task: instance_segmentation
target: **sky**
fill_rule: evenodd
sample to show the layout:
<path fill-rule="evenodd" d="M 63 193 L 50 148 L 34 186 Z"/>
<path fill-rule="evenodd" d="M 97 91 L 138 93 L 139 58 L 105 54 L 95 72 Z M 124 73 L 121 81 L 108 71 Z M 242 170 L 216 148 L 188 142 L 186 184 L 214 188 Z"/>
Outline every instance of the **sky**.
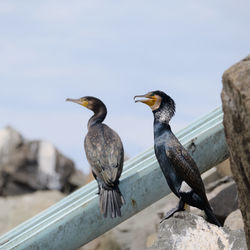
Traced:
<path fill-rule="evenodd" d="M 29 140 L 39 139 L 51 142 L 64 154 L 74 160 L 78 168 L 87 172 L 89 168 L 83 148 L 83 141 L 87 131 L 87 121 L 92 115 L 91 111 L 73 103 L 65 102 L 66 97 L 76 98 L 88 95 L 99 97 L 106 105 L 109 112 L 104 122 L 118 132 L 123 142 L 126 154 L 131 158 L 153 145 L 153 115 L 146 105 L 134 103 L 133 96 L 155 90 L 163 90 L 175 100 L 177 108 L 176 114 L 171 123 L 172 129 L 176 132 L 201 116 L 221 105 L 220 93 L 222 89 L 221 76 L 226 69 L 249 54 L 250 50 L 250 2 L 246 0 L 233 1 L 229 0 L 214 1 L 99 1 L 95 0 L 55 1 L 51 0 L 37 1 L 0 1 L 0 129 L 8 125 L 13 127 Z"/>

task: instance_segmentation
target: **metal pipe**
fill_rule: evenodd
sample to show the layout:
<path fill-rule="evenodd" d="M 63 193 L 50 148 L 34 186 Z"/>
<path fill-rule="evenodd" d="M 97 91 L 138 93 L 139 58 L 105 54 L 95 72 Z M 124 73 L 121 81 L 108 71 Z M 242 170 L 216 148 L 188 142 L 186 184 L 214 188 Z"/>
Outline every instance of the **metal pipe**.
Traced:
<path fill-rule="evenodd" d="M 20 225 L 4 235 L 0 239 L 0 249 L 76 249 L 99 236 L 133 215 L 170 193 L 170 190 L 163 176 L 159 167 L 152 148 L 143 153 L 125 163 L 124 170 L 121 178 L 120 187 L 126 201 L 126 205 L 122 207 L 122 217 L 114 219 L 104 218 L 100 215 L 97 192 L 97 186 L 95 182 L 90 183 L 63 199 L 56 204 Z M 224 134 L 224 129 L 222 124 L 223 114 L 221 108 L 218 108 L 191 124 L 176 134 L 180 141 L 184 145 L 195 160 L 201 172 L 202 173 L 226 159 L 228 156 L 228 152 Z"/>

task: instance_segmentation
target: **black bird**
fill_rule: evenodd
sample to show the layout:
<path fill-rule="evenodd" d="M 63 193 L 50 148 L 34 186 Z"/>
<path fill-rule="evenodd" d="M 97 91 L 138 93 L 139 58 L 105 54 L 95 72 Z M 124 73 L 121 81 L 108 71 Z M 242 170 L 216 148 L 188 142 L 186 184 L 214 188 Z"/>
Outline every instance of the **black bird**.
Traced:
<path fill-rule="evenodd" d="M 154 148 L 156 157 L 169 186 L 173 193 L 180 199 L 177 207 L 168 212 L 162 221 L 170 217 L 178 211 L 185 211 L 185 204 L 193 206 L 205 211 L 208 221 L 216 225 L 221 226 L 214 214 L 206 196 L 205 189 L 197 166 L 195 162 L 184 147 L 180 143 L 171 130 L 169 123 L 175 112 L 175 103 L 173 99 L 162 91 L 153 91 L 143 95 L 134 96 L 134 99 L 142 97 L 147 99 L 136 100 L 136 102 L 141 102 L 147 104 L 152 110 L 154 117 Z"/>
<path fill-rule="evenodd" d="M 81 105 L 93 111 L 94 115 L 88 120 L 88 132 L 84 141 L 84 146 L 87 159 L 91 167 L 93 175 L 98 184 L 98 189 L 100 208 L 101 213 L 106 217 L 109 215 L 112 219 L 121 215 L 121 207 L 125 202 L 118 186 L 123 167 L 124 155 L 124 151 L 122 142 L 118 134 L 108 126 L 102 123 L 107 115 L 107 110 L 105 104 L 97 98 L 90 96 L 86 96 L 78 99 L 66 99 L 66 101 L 70 101 Z"/>

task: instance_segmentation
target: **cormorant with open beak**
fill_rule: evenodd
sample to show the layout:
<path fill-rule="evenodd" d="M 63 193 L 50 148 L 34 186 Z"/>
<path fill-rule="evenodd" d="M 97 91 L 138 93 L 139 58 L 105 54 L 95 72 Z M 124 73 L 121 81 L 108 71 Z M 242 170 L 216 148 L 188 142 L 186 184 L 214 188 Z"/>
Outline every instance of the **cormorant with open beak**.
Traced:
<path fill-rule="evenodd" d="M 101 213 L 107 218 L 108 214 L 111 218 L 120 217 L 121 213 L 120 209 L 125 202 L 118 186 L 123 167 L 124 153 L 122 142 L 118 134 L 108 126 L 102 123 L 106 117 L 107 111 L 105 104 L 97 98 L 90 96 L 86 96 L 78 99 L 66 99 L 66 101 L 70 101 L 81 105 L 93 111 L 94 115 L 88 120 L 88 132 L 85 138 L 84 143 L 85 151 L 87 159 L 91 167 L 93 175 L 98 184 L 98 189 L 100 208 Z"/>
<path fill-rule="evenodd" d="M 185 204 L 193 206 L 205 211 L 208 221 L 216 225 L 220 226 L 219 222 L 216 218 L 206 196 L 205 189 L 197 166 L 195 162 L 184 147 L 181 144 L 172 132 L 169 123 L 175 112 L 175 103 L 171 97 L 161 91 L 154 91 L 143 95 L 135 96 L 134 99 L 141 97 L 146 99 L 137 99 L 136 102 L 141 102 L 148 105 L 152 110 L 154 117 L 154 148 L 156 157 L 169 186 L 172 191 L 179 199 L 179 205 L 168 212 L 162 221 L 170 217 L 178 211 L 185 211 Z"/>

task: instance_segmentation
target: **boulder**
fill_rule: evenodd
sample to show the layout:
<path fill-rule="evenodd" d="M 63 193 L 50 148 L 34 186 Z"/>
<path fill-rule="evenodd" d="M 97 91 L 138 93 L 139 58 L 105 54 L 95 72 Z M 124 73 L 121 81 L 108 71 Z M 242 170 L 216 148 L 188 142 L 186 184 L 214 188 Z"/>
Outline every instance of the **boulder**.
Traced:
<path fill-rule="evenodd" d="M 122 250 L 143 250 L 152 246 L 157 237 L 157 233 L 160 225 L 159 222 L 168 211 L 177 205 L 178 199 L 172 192 L 171 194 L 163 198 L 137 214 L 122 223 L 103 235 L 99 237 L 83 247 L 82 249 L 94 250 L 105 249 L 110 249 L 113 247 L 118 247 Z M 214 176 L 214 171 L 209 171 L 201 176 L 207 179 L 209 192 L 207 193 L 209 197 L 215 201 L 214 205 L 217 211 L 223 214 L 223 220 L 232 210 L 232 203 L 229 207 L 223 207 L 224 201 L 227 206 L 229 205 L 222 198 L 222 202 L 215 199 L 218 194 L 223 194 L 225 189 L 225 199 L 227 196 L 228 189 L 233 183 L 232 178 L 226 177 L 218 180 Z M 192 214 L 193 213 L 200 216 L 204 216 L 204 214 L 201 210 L 191 207 Z M 235 198 L 236 194 L 234 193 L 233 197 Z M 216 202 L 221 204 L 217 206 Z M 209 183 L 209 180 L 214 181 Z M 221 209 L 217 209 L 218 206 Z M 104 248 L 100 248 L 101 245 Z"/>
<path fill-rule="evenodd" d="M 227 176 L 210 183 L 206 186 L 206 193 L 210 204 L 213 209 L 214 213 L 219 221 L 223 225 L 224 222 L 226 218 L 231 212 L 236 210 L 238 207 L 237 196 L 237 192 L 235 183 L 231 177 Z M 205 215 L 203 211 L 199 209 L 194 207 L 190 207 L 190 211 L 195 214 L 201 216 L 205 217 Z"/>
<path fill-rule="evenodd" d="M 216 182 L 209 185 L 208 190 L 211 190 L 207 194 L 208 199 L 210 204 L 213 209 L 214 213 L 219 221 L 223 224 L 226 218 L 230 213 L 238 208 L 237 195 L 237 189 L 235 183 L 231 178 L 226 177 L 221 179 Z M 211 187 L 213 187 L 212 191 Z"/>
<path fill-rule="evenodd" d="M 76 171 L 73 161 L 60 153 L 53 144 L 45 141 L 30 141 L 24 140 L 22 136 L 10 127 L 0 130 L 0 136 L 3 140 L 1 141 L 0 148 L 1 161 L 0 162 L 0 195 L 5 196 L 14 195 L 18 195 L 36 191 L 37 190 L 58 190 L 67 193 L 76 189 L 75 183 L 70 183 L 71 177 Z M 76 173 L 80 176 L 79 172 Z"/>
<path fill-rule="evenodd" d="M 205 172 L 201 175 L 203 182 L 205 186 L 211 184 L 209 183 L 214 182 L 218 180 L 219 178 L 220 180 L 220 177 L 217 171 L 216 167 L 214 167 Z"/>
<path fill-rule="evenodd" d="M 87 182 L 87 176 L 83 174 L 83 172 L 79 170 L 75 169 L 75 171 L 71 174 L 69 179 L 68 180 L 69 184 L 68 186 L 69 190 L 68 191 L 69 193 L 86 184 Z"/>
<path fill-rule="evenodd" d="M 167 220 L 163 221 L 160 225 L 160 227 L 157 240 L 152 247 L 148 248 L 150 250 L 193 250 L 197 249 L 208 250 L 219 250 L 240 249 L 242 250 L 247 249 L 246 243 L 243 230 L 233 231 L 219 227 L 209 223 L 199 216 L 185 212 L 178 212 L 172 217 Z"/>
<path fill-rule="evenodd" d="M 115 239 L 112 233 L 113 232 L 109 232 L 101 236 L 95 240 L 92 241 L 88 244 L 87 244 L 79 249 L 80 250 L 122 250 L 122 249 L 119 243 L 119 239 Z"/>
<path fill-rule="evenodd" d="M 232 176 L 232 173 L 230 164 L 229 159 L 226 160 L 216 166 L 217 172 L 220 177 L 221 178 L 227 176 Z"/>
<path fill-rule="evenodd" d="M 224 226 L 230 228 L 232 230 L 236 230 L 240 229 L 244 230 L 244 225 L 242 215 L 240 210 L 238 209 L 233 212 L 229 214 L 224 223 Z"/>
<path fill-rule="evenodd" d="M 8 162 L 9 161 L 9 157 L 14 153 L 17 148 L 23 144 L 24 140 L 20 133 L 19 133 L 12 128 L 11 127 L 7 127 L 5 128 L 0 130 L 0 166 Z"/>
<path fill-rule="evenodd" d="M 116 247 L 122 250 L 144 250 L 148 247 L 152 245 L 156 237 L 160 219 L 159 217 L 163 216 L 167 210 L 175 206 L 177 202 L 177 198 L 172 194 L 170 194 L 146 208 L 137 214 L 123 222 L 108 232 L 89 243 L 80 249 L 93 250 L 100 250 L 98 249 L 107 250 L 112 249 L 112 247 Z M 104 248 L 100 248 L 101 245 Z"/>
<path fill-rule="evenodd" d="M 223 121 L 226 139 L 230 155 L 230 161 L 232 173 L 237 186 L 239 201 L 239 207 L 242 213 L 247 242 L 250 248 L 250 197 L 249 193 L 250 185 L 250 54 L 248 56 L 225 71 L 222 78 L 223 85 L 223 89 L 221 94 L 223 107 L 224 117 Z"/>

